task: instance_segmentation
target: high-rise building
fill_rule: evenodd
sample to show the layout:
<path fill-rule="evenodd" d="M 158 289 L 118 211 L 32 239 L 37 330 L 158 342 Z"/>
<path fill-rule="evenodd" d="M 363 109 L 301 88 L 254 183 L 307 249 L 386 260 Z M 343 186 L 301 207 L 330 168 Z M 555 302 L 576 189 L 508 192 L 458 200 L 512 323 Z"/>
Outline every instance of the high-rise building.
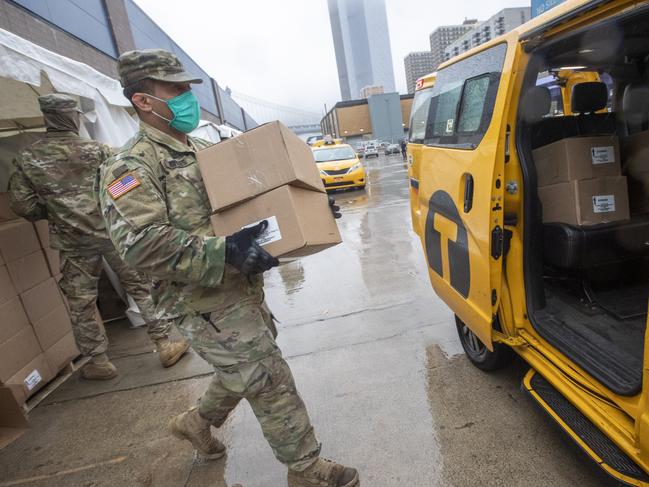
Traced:
<path fill-rule="evenodd" d="M 485 21 L 474 25 L 472 29 L 447 46 L 444 51 L 444 60 L 447 60 L 482 44 L 515 28 L 530 20 L 531 16 L 531 7 L 515 7 L 502 10 Z"/>
<path fill-rule="evenodd" d="M 433 72 L 437 66 L 434 62 L 434 57 L 432 52 L 428 51 L 422 51 L 418 52 L 410 52 L 404 59 L 404 63 L 407 85 L 408 93 L 415 93 L 416 83 L 419 78 Z"/>
<path fill-rule="evenodd" d="M 430 45 L 432 56 L 432 61 L 434 66 L 433 71 L 445 60 L 444 56 L 444 52 L 448 45 L 449 45 L 468 32 L 478 23 L 477 19 L 467 19 L 460 25 L 453 25 L 441 26 L 435 29 L 430 35 Z"/>
<path fill-rule="evenodd" d="M 385 5 L 384 0 L 328 0 L 329 11 L 342 99 L 349 100 L 360 97 L 361 90 L 367 86 L 383 86 L 386 93 L 395 92 L 395 83 Z"/>

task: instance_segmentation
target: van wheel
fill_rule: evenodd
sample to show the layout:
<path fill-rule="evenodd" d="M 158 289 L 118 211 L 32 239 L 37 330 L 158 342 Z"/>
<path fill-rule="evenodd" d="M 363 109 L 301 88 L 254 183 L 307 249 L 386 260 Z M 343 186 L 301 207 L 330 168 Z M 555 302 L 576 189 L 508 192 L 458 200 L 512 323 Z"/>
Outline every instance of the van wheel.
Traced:
<path fill-rule="evenodd" d="M 494 351 L 489 351 L 487 347 L 482 343 L 475 333 L 455 315 L 456 324 L 461 344 L 467 357 L 473 365 L 482 370 L 487 372 L 497 370 L 509 365 L 513 358 L 513 351 L 506 345 L 494 343 Z"/>

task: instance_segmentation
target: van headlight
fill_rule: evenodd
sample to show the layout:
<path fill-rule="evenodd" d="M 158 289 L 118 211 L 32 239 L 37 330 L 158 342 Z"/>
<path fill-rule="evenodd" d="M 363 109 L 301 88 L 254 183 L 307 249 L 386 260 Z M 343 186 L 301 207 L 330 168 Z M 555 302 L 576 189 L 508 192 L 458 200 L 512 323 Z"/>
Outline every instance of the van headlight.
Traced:
<path fill-rule="evenodd" d="M 350 173 L 362 168 L 363 166 L 361 162 L 359 162 L 351 166 L 351 167 L 348 172 Z"/>
<path fill-rule="evenodd" d="M 321 175 L 326 177 L 327 176 L 329 175 L 322 169 L 319 171 Z"/>

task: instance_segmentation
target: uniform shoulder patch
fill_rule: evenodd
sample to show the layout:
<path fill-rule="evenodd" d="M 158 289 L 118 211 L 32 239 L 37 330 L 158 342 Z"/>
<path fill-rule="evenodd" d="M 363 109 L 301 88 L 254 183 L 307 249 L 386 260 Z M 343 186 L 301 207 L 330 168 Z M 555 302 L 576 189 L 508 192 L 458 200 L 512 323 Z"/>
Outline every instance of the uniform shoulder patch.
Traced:
<path fill-rule="evenodd" d="M 116 200 L 125 194 L 139 186 L 141 184 L 140 180 L 135 177 L 132 173 L 130 173 L 123 176 L 111 183 L 108 187 L 108 192 L 114 200 Z"/>
<path fill-rule="evenodd" d="M 117 178 L 129 171 L 128 170 L 128 166 L 126 164 L 122 164 L 116 168 L 112 171 L 114 177 Z"/>

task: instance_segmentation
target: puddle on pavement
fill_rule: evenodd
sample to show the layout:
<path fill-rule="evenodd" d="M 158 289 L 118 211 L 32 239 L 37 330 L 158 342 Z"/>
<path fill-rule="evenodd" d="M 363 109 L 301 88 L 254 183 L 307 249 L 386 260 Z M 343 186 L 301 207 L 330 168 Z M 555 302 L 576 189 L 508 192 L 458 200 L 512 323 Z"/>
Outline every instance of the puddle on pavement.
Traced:
<path fill-rule="evenodd" d="M 476 368 L 463 356 L 449 358 L 436 344 L 427 348 L 427 369 L 428 397 L 433 427 L 431 434 L 435 436 L 439 445 L 442 462 L 442 485 L 463 487 L 468 485 L 493 486 L 565 487 L 577 485 L 600 486 L 602 481 L 586 464 L 584 458 L 567 445 L 550 420 L 520 391 L 520 383 L 528 366 L 519 358 L 509 367 L 498 372 L 486 373 Z"/>

